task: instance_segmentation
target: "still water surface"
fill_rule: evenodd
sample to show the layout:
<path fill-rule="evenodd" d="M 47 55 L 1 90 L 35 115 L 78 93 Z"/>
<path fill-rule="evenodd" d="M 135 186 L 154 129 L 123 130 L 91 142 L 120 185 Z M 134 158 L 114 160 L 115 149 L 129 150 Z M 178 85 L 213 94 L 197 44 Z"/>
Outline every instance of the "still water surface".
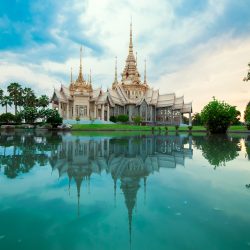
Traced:
<path fill-rule="evenodd" d="M 0 250 L 37 249 L 55 250 L 102 249 L 218 249 L 250 249 L 250 189 L 245 186 L 250 183 L 250 136 L 222 136 L 209 137 L 205 135 L 151 135 L 115 136 L 111 134 L 106 136 L 97 136 L 45 133 L 0 133 Z"/>

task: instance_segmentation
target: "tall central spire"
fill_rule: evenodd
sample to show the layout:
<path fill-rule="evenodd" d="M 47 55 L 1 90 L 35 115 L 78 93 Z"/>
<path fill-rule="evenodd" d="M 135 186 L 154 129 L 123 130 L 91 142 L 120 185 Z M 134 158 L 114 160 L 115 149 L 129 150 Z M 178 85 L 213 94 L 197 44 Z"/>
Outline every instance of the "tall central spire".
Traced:
<path fill-rule="evenodd" d="M 130 30 L 130 38 L 129 49 L 129 53 L 133 53 L 133 48 L 132 35 L 132 19 L 131 17 Z"/>
<path fill-rule="evenodd" d="M 81 83 L 79 82 L 83 83 L 84 80 L 83 75 L 82 59 L 82 45 L 80 48 L 80 62 L 79 73 L 77 81 L 77 82 Z"/>

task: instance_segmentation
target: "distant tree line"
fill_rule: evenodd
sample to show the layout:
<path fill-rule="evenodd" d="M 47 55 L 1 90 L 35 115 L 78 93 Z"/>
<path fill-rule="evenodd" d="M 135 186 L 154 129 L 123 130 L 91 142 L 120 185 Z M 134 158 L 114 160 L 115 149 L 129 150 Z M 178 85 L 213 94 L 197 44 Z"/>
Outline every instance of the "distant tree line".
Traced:
<path fill-rule="evenodd" d="M 46 122 L 56 125 L 62 124 L 62 119 L 59 114 L 57 110 L 47 108 L 50 102 L 48 95 L 37 96 L 31 88 L 27 87 L 22 87 L 19 83 L 13 82 L 8 85 L 6 93 L 0 88 L 0 105 L 5 108 L 5 113 L 0 115 L 0 123 L 22 123 L 23 121 L 27 123 L 34 123 L 38 119 L 45 123 Z M 14 106 L 14 114 L 8 112 L 8 108 Z"/>

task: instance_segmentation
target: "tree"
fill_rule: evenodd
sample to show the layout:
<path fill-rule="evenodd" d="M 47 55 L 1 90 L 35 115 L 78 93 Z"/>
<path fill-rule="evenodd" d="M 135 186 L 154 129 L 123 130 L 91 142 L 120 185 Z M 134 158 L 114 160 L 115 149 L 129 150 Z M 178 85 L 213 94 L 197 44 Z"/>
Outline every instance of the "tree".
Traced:
<path fill-rule="evenodd" d="M 4 93 L 2 89 L 0 89 L 0 102 L 2 100 L 3 96 Z"/>
<path fill-rule="evenodd" d="M 38 113 L 36 108 L 34 107 L 26 107 L 19 113 L 17 114 L 23 119 L 25 119 L 25 122 L 30 123 L 34 123 L 35 121 L 38 117 Z"/>
<path fill-rule="evenodd" d="M 33 90 L 31 88 L 27 88 L 25 87 L 22 92 L 22 103 L 23 107 L 35 107 L 37 102 L 37 100 Z"/>
<path fill-rule="evenodd" d="M 249 102 L 246 107 L 245 111 L 244 112 L 244 119 L 248 130 L 250 130 L 250 102 Z"/>
<path fill-rule="evenodd" d="M 228 128 L 236 118 L 238 116 L 237 111 L 235 106 L 232 106 L 228 104 L 223 101 L 222 102 L 217 100 L 218 99 L 213 98 L 213 100 L 206 105 L 201 112 L 201 119 L 204 124 L 210 133 L 226 133 L 226 132 Z"/>
<path fill-rule="evenodd" d="M 61 125 L 63 121 L 63 119 L 60 115 L 57 110 L 53 109 L 47 109 L 47 113 L 46 114 L 47 120 L 46 122 L 50 124 L 55 128 L 59 125 Z"/>
<path fill-rule="evenodd" d="M 241 117 L 241 112 L 237 110 L 236 111 L 236 116 L 234 120 L 232 121 L 232 125 L 241 125 L 240 119 Z"/>
<path fill-rule="evenodd" d="M 249 81 L 250 79 L 250 62 L 248 65 L 249 69 L 246 77 L 244 77 L 243 81 Z"/>
<path fill-rule="evenodd" d="M 1 103 L 2 107 L 5 107 L 5 113 L 9 112 L 8 111 L 8 106 L 11 106 L 12 105 L 12 101 L 10 97 L 8 96 L 3 96 L 1 100 Z"/>
<path fill-rule="evenodd" d="M 17 113 L 17 108 L 22 102 L 22 90 L 23 92 L 21 85 L 19 83 L 15 83 L 16 82 L 12 83 L 9 83 L 11 84 L 7 87 L 8 93 L 9 91 L 9 96 L 12 100 L 15 107 L 15 116 Z"/>
<path fill-rule="evenodd" d="M 48 106 L 50 101 L 48 96 L 44 95 L 40 96 L 37 100 L 37 106 L 39 107 L 43 107 L 44 108 Z"/>
<path fill-rule="evenodd" d="M 200 113 L 195 113 L 192 118 L 192 124 L 195 126 L 199 126 L 203 125 L 201 118 L 201 117 Z"/>

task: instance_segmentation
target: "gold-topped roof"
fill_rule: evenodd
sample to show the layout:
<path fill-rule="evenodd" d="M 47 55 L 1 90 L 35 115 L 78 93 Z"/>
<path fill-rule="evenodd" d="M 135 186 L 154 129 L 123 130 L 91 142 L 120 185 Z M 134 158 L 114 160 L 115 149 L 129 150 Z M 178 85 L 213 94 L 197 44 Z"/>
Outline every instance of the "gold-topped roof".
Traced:
<path fill-rule="evenodd" d="M 132 31 L 132 23 L 131 21 L 130 28 L 130 36 L 129 49 L 129 53 L 126 60 L 126 64 L 122 74 L 122 83 L 125 84 L 140 84 L 140 75 L 137 68 L 137 63 L 134 54 L 133 50 Z"/>
<path fill-rule="evenodd" d="M 91 70 L 90 73 L 90 77 L 89 81 L 86 81 L 84 78 L 83 71 L 82 54 L 82 45 L 80 48 L 80 62 L 78 78 L 76 80 L 74 84 L 72 78 L 72 73 L 71 75 L 71 79 L 70 90 L 74 92 L 76 91 L 79 92 L 90 92 L 94 89 L 92 89 L 91 76 Z"/>

